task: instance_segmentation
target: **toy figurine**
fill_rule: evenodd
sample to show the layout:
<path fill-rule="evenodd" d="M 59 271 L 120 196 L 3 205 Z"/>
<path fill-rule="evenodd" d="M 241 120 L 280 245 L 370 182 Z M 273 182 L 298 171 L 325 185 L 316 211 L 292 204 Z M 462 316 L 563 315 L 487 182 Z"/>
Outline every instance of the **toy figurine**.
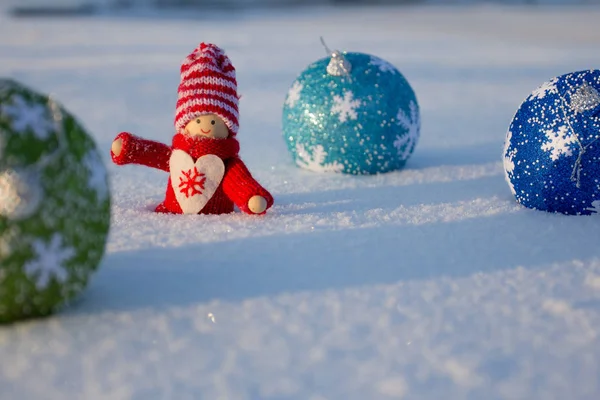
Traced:
<path fill-rule="evenodd" d="M 119 133 L 112 145 L 111 152 L 113 161 L 118 165 L 139 164 L 163 170 L 170 173 L 165 200 L 156 207 L 156 212 L 183 214 L 219 214 L 232 212 L 235 204 L 242 211 L 249 214 L 263 214 L 273 203 L 272 195 L 254 179 L 238 155 L 239 143 L 236 139 L 238 128 L 238 99 L 235 69 L 222 49 L 212 44 L 201 43 L 182 63 L 175 122 L 176 131 L 170 147 L 162 143 L 143 139 L 126 132 Z"/>

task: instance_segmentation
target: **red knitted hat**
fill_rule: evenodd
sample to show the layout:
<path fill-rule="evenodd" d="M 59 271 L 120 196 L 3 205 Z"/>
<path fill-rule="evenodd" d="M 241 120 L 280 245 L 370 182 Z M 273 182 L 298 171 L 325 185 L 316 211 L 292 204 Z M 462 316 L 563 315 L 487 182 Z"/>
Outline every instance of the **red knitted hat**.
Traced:
<path fill-rule="evenodd" d="M 238 120 L 238 102 L 237 85 L 235 69 L 222 49 L 213 44 L 201 43 L 191 54 L 184 59 L 181 66 L 181 79 L 178 91 L 178 97 L 175 121 L 175 125 L 178 132 L 182 131 L 188 123 L 199 115 L 213 113 L 222 118 L 229 130 L 231 135 L 236 135 L 239 127 Z"/>

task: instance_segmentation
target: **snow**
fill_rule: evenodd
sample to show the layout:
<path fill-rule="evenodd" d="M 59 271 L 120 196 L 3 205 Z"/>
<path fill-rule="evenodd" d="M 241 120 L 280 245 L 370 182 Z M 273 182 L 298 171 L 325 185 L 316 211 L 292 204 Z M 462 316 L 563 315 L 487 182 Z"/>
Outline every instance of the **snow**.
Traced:
<path fill-rule="evenodd" d="M 26 263 L 24 267 L 24 271 L 35 283 L 37 288 L 40 290 L 47 288 L 51 281 L 53 279 L 62 284 L 66 282 L 69 276 L 64 264 L 75 255 L 74 249 L 70 247 L 63 247 L 63 240 L 61 234 L 55 233 L 51 238 L 49 244 L 41 240 L 36 240 L 31 243 L 34 250 L 36 258 Z"/>
<path fill-rule="evenodd" d="M 558 160 L 563 155 L 568 157 L 573 155 L 571 144 L 577 144 L 577 139 L 576 135 L 572 134 L 569 129 L 564 124 L 555 129 L 550 129 L 545 132 L 548 141 L 541 145 L 541 149 L 546 152 L 550 152 L 550 158 L 554 161 Z"/>
<path fill-rule="evenodd" d="M 331 108 L 331 114 L 339 114 L 339 121 L 342 123 L 349 119 L 356 120 L 358 116 L 356 109 L 361 106 L 362 102 L 359 100 L 353 99 L 354 95 L 353 95 L 352 91 L 344 91 L 343 97 L 335 95 L 333 97 L 333 104 Z"/>
<path fill-rule="evenodd" d="M 600 250 L 598 246 L 598 215 L 581 217 L 547 214 L 518 206 L 503 178 L 502 146 L 509 123 L 523 98 L 548 77 L 600 65 L 598 21 L 598 8 L 506 8 L 488 5 L 482 7 L 438 8 L 324 8 L 313 10 L 198 15 L 201 23 L 187 15 L 92 17 L 81 19 L 9 19 L 0 15 L 0 72 L 53 95 L 93 133 L 108 169 L 113 191 L 112 227 L 105 259 L 82 297 L 59 315 L 0 328 L 0 399 L 300 399 L 597 399 L 600 392 Z M 323 35 L 334 48 L 377 55 L 397 66 L 418 94 L 423 129 L 417 146 L 404 171 L 374 176 L 318 174 L 295 167 L 281 136 L 281 112 L 285 95 L 299 72 L 324 55 L 317 35 Z M 276 204 L 266 215 L 178 216 L 155 214 L 150 210 L 163 199 L 168 174 L 143 167 L 110 165 L 109 149 L 114 136 L 122 130 L 165 142 L 171 141 L 180 62 L 202 39 L 224 46 L 237 69 L 240 86 L 241 155 L 255 177 L 274 194 Z"/>

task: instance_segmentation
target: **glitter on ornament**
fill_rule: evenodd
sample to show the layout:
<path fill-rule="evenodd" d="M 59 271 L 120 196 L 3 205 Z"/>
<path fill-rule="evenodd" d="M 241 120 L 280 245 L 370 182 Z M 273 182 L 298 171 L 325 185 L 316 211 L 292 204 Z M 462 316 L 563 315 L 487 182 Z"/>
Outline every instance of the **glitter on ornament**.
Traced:
<path fill-rule="evenodd" d="M 581 113 L 590 110 L 594 109 L 600 105 L 600 95 L 597 90 L 590 86 L 586 83 L 577 88 L 575 92 L 571 97 L 570 106 L 573 111 Z"/>
<path fill-rule="evenodd" d="M 553 79 L 537 88 L 522 104 L 515 115 L 507 133 L 504 150 L 504 163 L 505 175 L 510 187 L 518 202 L 529 208 L 574 215 L 597 213 L 600 196 L 600 98 L 598 94 L 600 87 L 600 70 L 590 70 L 566 74 Z"/>
<path fill-rule="evenodd" d="M 414 151 L 420 134 L 420 119 L 418 103 L 414 92 L 404 76 L 390 63 L 378 57 L 362 53 L 332 51 L 327 48 L 328 56 L 309 65 L 291 85 L 283 105 L 283 134 L 289 150 L 298 166 L 316 172 L 341 172 L 351 174 L 375 174 L 401 169 Z"/>

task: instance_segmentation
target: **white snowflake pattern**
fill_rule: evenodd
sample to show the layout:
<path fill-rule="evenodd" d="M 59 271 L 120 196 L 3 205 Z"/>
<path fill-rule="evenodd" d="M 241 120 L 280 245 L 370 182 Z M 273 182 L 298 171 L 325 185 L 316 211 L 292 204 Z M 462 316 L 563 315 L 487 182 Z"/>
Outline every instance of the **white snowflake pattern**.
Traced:
<path fill-rule="evenodd" d="M 287 98 L 285 102 L 289 107 L 293 108 L 298 100 L 300 99 L 300 95 L 302 90 L 303 90 L 303 85 L 299 82 L 296 81 L 289 90 Z"/>
<path fill-rule="evenodd" d="M 397 69 L 390 63 L 378 57 L 372 56 L 369 64 L 379 68 L 380 72 L 389 72 L 393 74 L 397 74 Z"/>
<path fill-rule="evenodd" d="M 335 95 L 333 96 L 334 104 L 331 109 L 331 114 L 339 114 L 339 121 L 343 123 L 348 119 L 356 120 L 358 116 L 356 109 L 362 105 L 361 101 L 353 99 L 354 94 L 350 91 L 345 91 L 343 98 L 339 96 Z"/>
<path fill-rule="evenodd" d="M 576 138 L 574 135 L 570 135 L 567 127 L 563 125 L 558 128 L 558 131 L 551 129 L 544 131 L 549 141 L 545 143 L 541 146 L 542 151 L 551 152 L 550 157 L 553 162 L 557 160 L 563 155 L 567 156 L 572 156 L 572 151 L 570 147 L 571 144 L 576 143 Z"/>
<path fill-rule="evenodd" d="M 68 273 L 63 264 L 73 257 L 75 253 L 74 249 L 70 247 L 64 248 L 61 234 L 55 233 L 48 244 L 41 240 L 37 240 L 32 243 L 33 248 L 38 258 L 25 264 L 24 268 L 25 272 L 35 283 L 37 288 L 40 290 L 46 289 L 52 278 L 61 283 L 65 283 L 68 279 Z"/>
<path fill-rule="evenodd" d="M 397 151 L 399 157 L 404 160 L 408 158 L 415 146 L 419 136 L 420 124 L 420 120 L 419 111 L 416 103 L 412 99 L 409 105 L 410 111 L 410 117 L 400 108 L 397 115 L 397 124 L 403 127 L 407 130 L 407 134 L 402 136 L 397 135 L 393 144 Z"/>
<path fill-rule="evenodd" d="M 106 200 L 109 194 L 109 189 L 106 169 L 96 150 L 90 150 L 83 159 L 83 162 L 87 169 L 88 173 L 88 186 L 96 191 L 98 200 L 102 201 Z"/>
<path fill-rule="evenodd" d="M 591 203 L 592 207 L 587 208 L 587 211 L 591 211 L 592 213 L 596 213 L 600 214 L 600 200 L 596 200 Z"/>
<path fill-rule="evenodd" d="M 47 108 L 44 104 L 30 103 L 20 96 L 15 96 L 12 100 L 12 104 L 5 104 L 0 107 L 0 115 L 3 115 L 10 119 L 13 127 L 18 133 L 24 133 L 30 129 L 40 139 L 46 139 L 51 135 L 55 128 L 54 122 L 50 117 Z"/>
<path fill-rule="evenodd" d="M 558 90 L 556 84 L 558 79 L 554 78 L 549 81 L 544 83 L 539 87 L 533 91 L 529 97 L 531 99 L 543 99 L 547 94 L 554 93 L 558 93 Z"/>
<path fill-rule="evenodd" d="M 515 166 L 513 159 L 519 150 L 515 148 L 509 151 L 511 143 L 512 137 L 512 132 L 508 131 L 507 137 L 505 142 L 504 153 L 504 168 L 507 173 L 512 174 L 514 170 Z"/>
<path fill-rule="evenodd" d="M 296 161 L 297 165 L 305 169 L 317 172 L 342 172 L 345 166 L 335 161 L 331 163 L 324 163 L 327 154 L 322 145 L 316 145 L 308 151 L 303 144 L 297 143 L 296 147 L 296 151 L 298 158 Z"/>
<path fill-rule="evenodd" d="M 505 179 L 509 186 L 512 194 L 516 196 L 516 192 L 513 184 L 510 178 L 513 172 L 515 167 L 514 160 L 513 160 L 519 149 L 514 148 L 509 151 L 512 139 L 512 131 L 508 130 L 507 137 L 505 142 L 504 151 L 504 159 Z"/>

